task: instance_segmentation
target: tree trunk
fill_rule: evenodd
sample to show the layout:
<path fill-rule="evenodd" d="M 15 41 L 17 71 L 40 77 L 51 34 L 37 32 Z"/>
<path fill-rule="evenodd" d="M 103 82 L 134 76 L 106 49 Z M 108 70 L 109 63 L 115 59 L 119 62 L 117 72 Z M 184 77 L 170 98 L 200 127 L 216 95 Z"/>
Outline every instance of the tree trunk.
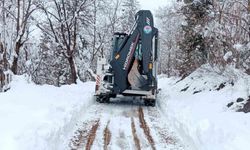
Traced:
<path fill-rule="evenodd" d="M 15 54 L 14 58 L 11 69 L 14 74 L 16 75 L 17 74 L 18 60 L 20 49 L 22 45 L 21 46 L 20 42 L 17 42 L 15 47 L 15 51 L 16 55 Z"/>
<path fill-rule="evenodd" d="M 19 53 L 21 46 L 20 39 L 16 42 L 15 47 L 15 53 L 13 62 L 11 68 L 12 72 L 16 75 L 17 73 L 18 59 Z M 19 34 L 20 30 L 20 0 L 18 0 L 17 3 L 17 14 L 16 23 L 17 21 L 16 30 L 16 36 L 18 37 L 20 33 Z"/>
<path fill-rule="evenodd" d="M 250 42 L 250 0 L 248 0 L 248 23 L 249 29 L 248 30 L 249 40 Z"/>
<path fill-rule="evenodd" d="M 68 56 L 68 61 L 70 65 L 71 77 L 71 83 L 75 83 L 76 85 L 77 75 L 75 65 L 75 64 L 74 60 L 72 56 L 70 56 L 69 58 Z"/>
<path fill-rule="evenodd" d="M 92 49 L 93 52 L 92 53 L 91 63 L 92 65 L 95 58 L 96 49 L 96 45 L 97 31 L 96 23 L 97 19 L 97 5 L 95 0 L 94 2 L 94 20 L 93 24 L 94 24 L 93 32 L 93 36 Z"/>
<path fill-rule="evenodd" d="M 11 69 L 12 71 L 16 76 L 17 72 L 17 66 L 18 58 L 16 57 L 14 57 L 13 63 Z"/>

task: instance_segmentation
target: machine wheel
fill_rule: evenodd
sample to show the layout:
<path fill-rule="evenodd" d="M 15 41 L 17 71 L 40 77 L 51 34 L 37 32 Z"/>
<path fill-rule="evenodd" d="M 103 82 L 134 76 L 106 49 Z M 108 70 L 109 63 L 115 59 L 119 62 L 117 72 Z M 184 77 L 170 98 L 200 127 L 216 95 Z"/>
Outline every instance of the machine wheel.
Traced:
<path fill-rule="evenodd" d="M 95 96 L 95 98 L 96 102 L 100 102 L 100 97 L 99 96 Z"/>
<path fill-rule="evenodd" d="M 155 102 L 156 104 L 155 99 L 151 101 L 151 105 L 149 106 L 155 107 Z"/>
<path fill-rule="evenodd" d="M 110 101 L 110 97 L 107 95 L 103 96 L 105 95 L 100 96 L 102 95 L 96 97 L 96 101 L 100 103 L 109 103 Z"/>
<path fill-rule="evenodd" d="M 110 101 L 110 97 L 109 96 L 105 96 L 103 99 L 104 103 L 109 103 Z"/>
<path fill-rule="evenodd" d="M 150 106 L 155 107 L 155 99 L 144 99 L 144 102 L 145 106 Z"/>

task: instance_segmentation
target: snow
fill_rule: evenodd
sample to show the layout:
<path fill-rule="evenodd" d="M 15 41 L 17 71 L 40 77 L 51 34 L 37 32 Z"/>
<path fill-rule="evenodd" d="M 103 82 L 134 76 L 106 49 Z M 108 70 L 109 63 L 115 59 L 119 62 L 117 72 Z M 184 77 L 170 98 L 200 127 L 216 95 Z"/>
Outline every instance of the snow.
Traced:
<path fill-rule="evenodd" d="M 52 150 L 60 149 L 64 149 L 68 144 L 72 134 L 74 126 L 78 119 L 87 108 L 93 102 L 92 97 L 94 90 L 94 83 L 90 82 L 84 83 L 78 82 L 77 85 L 64 86 L 59 88 L 57 87 L 46 85 L 40 86 L 33 84 L 28 84 L 25 76 L 15 76 L 12 83 L 11 89 L 5 93 L 0 93 L 0 117 L 1 121 L 0 128 L 0 150 L 24 150 L 35 149 L 39 150 L 54 149 Z"/>
<path fill-rule="evenodd" d="M 247 45 L 248 48 L 250 48 L 250 41 Z"/>
<path fill-rule="evenodd" d="M 242 51 L 243 47 L 243 45 L 238 43 L 232 46 L 238 51 Z"/>
<path fill-rule="evenodd" d="M 217 72 L 205 65 L 183 80 L 178 82 L 179 79 L 162 77 L 159 81 L 161 90 L 158 106 L 167 117 L 169 122 L 174 126 L 184 140 L 185 141 L 194 146 L 193 149 L 200 150 L 247 150 L 250 146 L 249 139 L 250 141 L 250 133 L 249 129 L 250 125 L 250 115 L 227 108 L 227 103 L 234 101 L 239 97 L 246 98 L 250 95 L 250 76 L 243 73 L 232 68 L 227 68 L 224 74 L 218 74 Z M 225 87 L 219 90 L 216 90 L 221 83 L 225 83 Z M 190 87 L 185 91 L 180 92 L 187 87 Z M 195 91 L 199 91 L 198 93 L 194 94 Z M 229 76 L 229 72 L 231 72 L 231 76 Z"/>
<path fill-rule="evenodd" d="M 227 61 L 228 61 L 229 58 L 232 57 L 233 54 L 232 51 L 230 51 L 226 53 L 223 57 L 224 60 Z"/>
<path fill-rule="evenodd" d="M 91 82 L 82 83 L 79 80 L 77 85 L 68 85 L 60 87 L 61 88 L 47 85 L 37 85 L 27 82 L 27 77 L 23 76 L 14 76 L 10 90 L 4 93 L 0 93 L 0 150 L 29 150 L 33 149 L 40 150 L 56 150 L 67 149 L 74 133 L 83 120 L 94 120 L 101 117 L 100 127 L 97 131 L 97 136 L 92 148 L 97 149 L 103 145 L 103 131 L 107 124 L 112 132 L 111 142 L 108 148 L 116 149 L 120 146 L 114 141 L 121 142 L 125 147 L 131 147 L 133 144 L 130 123 L 130 117 L 134 117 L 138 108 L 136 105 L 126 103 L 118 105 L 112 104 L 104 106 L 93 101 L 95 83 Z M 241 102 L 235 107 L 236 99 L 240 97 L 246 100 L 250 94 L 250 76 L 230 66 L 226 67 L 223 73 L 219 68 L 212 68 L 208 65 L 204 65 L 189 76 L 182 80 L 178 78 L 169 78 L 165 75 L 159 76 L 159 87 L 161 90 L 157 102 L 157 109 L 144 108 L 146 114 L 145 118 L 148 123 L 152 121 L 149 125 L 153 131 L 158 127 L 165 127 L 173 129 L 173 133 L 177 134 L 183 144 L 188 146 L 190 150 L 248 150 L 250 146 L 250 113 L 236 112 L 244 102 Z M 135 125 L 138 135 L 142 141 L 147 141 L 143 136 L 143 132 L 139 125 L 139 120 L 135 118 Z M 161 149 L 165 145 L 159 145 L 160 142 L 156 132 L 152 132 L 157 148 Z M 124 138 L 120 138 L 120 130 L 124 131 Z M 235 103 L 232 107 L 228 108 L 227 104 L 231 102 Z M 161 115 L 157 117 L 158 113 L 154 116 L 154 112 L 160 111 Z M 144 149 L 148 143 L 142 143 Z"/>
<path fill-rule="evenodd" d="M 85 134 L 86 128 L 90 131 L 89 123 L 92 127 L 95 120 L 99 120 L 99 126 L 97 130 L 95 135 L 95 139 L 91 148 L 92 150 L 101 149 L 104 147 L 104 138 L 103 134 L 106 127 L 110 130 L 111 137 L 110 142 L 107 147 L 111 150 L 127 150 L 136 149 L 135 143 L 133 137 L 132 125 L 132 120 L 134 121 L 135 129 L 137 131 L 133 132 L 137 135 L 140 145 L 141 149 L 146 150 L 152 149 L 150 144 L 145 134 L 140 122 L 138 110 L 141 106 L 144 113 L 144 117 L 145 121 L 150 129 L 150 133 L 155 143 L 155 148 L 161 150 L 189 150 L 179 141 L 179 137 L 170 129 L 172 129 L 161 115 L 156 107 L 150 107 L 142 106 L 142 102 L 138 99 L 132 99 L 128 97 L 126 98 L 120 96 L 115 99 L 111 99 L 111 103 L 107 104 L 99 103 L 95 102 L 89 107 L 84 116 L 80 118 L 77 129 L 80 129 Z M 78 147 L 72 146 L 71 149 L 83 149 L 86 147 L 87 139 L 82 139 L 82 146 Z M 165 142 L 168 137 L 168 143 Z"/>

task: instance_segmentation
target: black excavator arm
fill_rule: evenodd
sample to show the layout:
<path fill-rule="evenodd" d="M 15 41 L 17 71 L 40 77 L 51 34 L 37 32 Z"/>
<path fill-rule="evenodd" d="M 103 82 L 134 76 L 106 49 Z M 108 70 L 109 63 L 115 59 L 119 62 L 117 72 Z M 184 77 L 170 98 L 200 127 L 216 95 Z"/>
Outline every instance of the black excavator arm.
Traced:
<path fill-rule="evenodd" d="M 153 62 L 157 60 L 157 49 L 158 29 L 154 27 L 153 16 L 149 10 L 141 10 L 136 14 L 135 19 L 135 23 L 132 29 L 129 34 L 124 34 L 124 37 L 120 43 L 115 48 L 113 56 L 110 62 L 111 70 L 114 75 L 114 79 L 113 92 L 115 94 L 119 94 L 128 89 L 130 85 L 128 81 L 128 75 L 136 58 L 135 59 L 135 54 L 138 49 L 141 53 L 140 64 L 140 73 L 145 76 L 145 82 L 146 82 L 142 88 L 145 89 L 150 90 L 150 88 L 157 88 L 156 80 L 153 74 L 153 67 L 156 67 Z"/>

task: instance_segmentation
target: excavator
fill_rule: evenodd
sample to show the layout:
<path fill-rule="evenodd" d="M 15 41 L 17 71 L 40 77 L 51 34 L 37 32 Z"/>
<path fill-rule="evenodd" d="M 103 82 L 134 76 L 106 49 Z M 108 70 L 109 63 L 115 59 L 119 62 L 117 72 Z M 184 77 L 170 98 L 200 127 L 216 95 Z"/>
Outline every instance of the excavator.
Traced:
<path fill-rule="evenodd" d="M 148 10 L 141 10 L 136 13 L 135 18 L 134 24 L 129 33 L 114 33 L 113 38 L 111 55 L 108 64 L 106 58 L 102 57 L 98 58 L 97 62 L 96 77 L 96 84 L 95 93 L 96 101 L 102 103 L 106 103 L 110 102 L 110 98 L 114 98 L 118 95 L 127 96 L 138 97 L 143 100 L 146 106 L 155 106 L 156 99 L 158 91 L 157 88 L 157 78 L 158 46 L 158 29 L 154 27 L 154 23 L 152 13 Z"/>

